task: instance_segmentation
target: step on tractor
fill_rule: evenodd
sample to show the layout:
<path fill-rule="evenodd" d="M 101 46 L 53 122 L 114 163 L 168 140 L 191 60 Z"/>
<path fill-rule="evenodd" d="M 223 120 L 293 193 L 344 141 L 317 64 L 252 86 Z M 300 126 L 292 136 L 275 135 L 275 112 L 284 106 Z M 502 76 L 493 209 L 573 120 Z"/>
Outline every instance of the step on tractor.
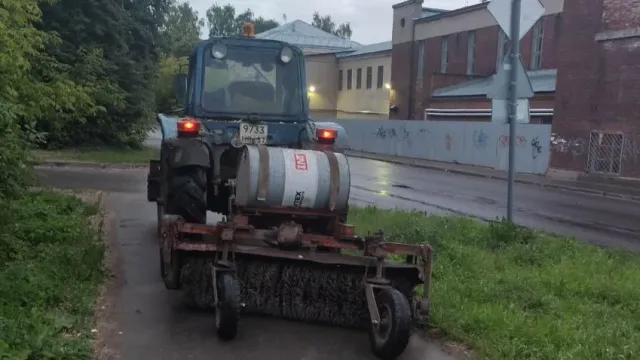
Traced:
<path fill-rule="evenodd" d="M 187 74 L 175 75 L 173 85 L 177 97 L 184 102 L 184 115 L 179 117 L 160 114 L 156 117 L 162 132 L 160 159 L 150 161 L 147 192 L 148 200 L 157 203 L 160 273 L 167 290 L 182 290 L 188 306 L 215 314 L 215 325 L 219 339 L 230 340 L 237 335 L 240 314 L 260 314 L 310 322 L 367 329 L 373 353 L 380 359 L 393 359 L 404 352 L 415 324 L 424 324 L 428 316 L 432 253 L 430 245 L 409 245 L 387 241 L 381 231 L 361 237 L 347 221 L 350 186 L 349 159 L 342 153 L 347 147 L 347 135 L 341 126 L 332 122 L 316 122 L 310 119 L 303 52 L 295 46 L 279 41 L 256 38 L 251 25 L 244 25 L 243 36 L 216 38 L 200 41 L 189 58 Z M 220 221 L 207 223 L 207 211 L 220 214 Z"/>

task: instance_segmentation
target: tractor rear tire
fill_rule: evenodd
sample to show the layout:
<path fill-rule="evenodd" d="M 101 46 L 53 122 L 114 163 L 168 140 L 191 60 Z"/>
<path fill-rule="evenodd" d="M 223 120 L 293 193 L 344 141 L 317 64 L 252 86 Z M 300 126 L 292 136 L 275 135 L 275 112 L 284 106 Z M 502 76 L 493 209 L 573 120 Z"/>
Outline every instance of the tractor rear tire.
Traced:
<path fill-rule="evenodd" d="M 207 201 L 206 203 L 207 179 L 206 172 L 204 168 L 197 166 L 190 166 L 173 170 L 168 183 L 168 189 L 166 209 L 166 214 L 179 215 L 187 222 L 191 223 L 206 224 Z"/>

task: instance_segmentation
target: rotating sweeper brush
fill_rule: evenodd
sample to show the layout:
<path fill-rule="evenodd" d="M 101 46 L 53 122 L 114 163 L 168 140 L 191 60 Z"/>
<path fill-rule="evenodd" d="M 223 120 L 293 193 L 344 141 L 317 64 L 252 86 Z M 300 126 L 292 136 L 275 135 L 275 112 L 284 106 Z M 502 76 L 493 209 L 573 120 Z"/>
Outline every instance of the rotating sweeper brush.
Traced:
<path fill-rule="evenodd" d="M 349 163 L 344 155 L 327 151 L 299 150 L 250 145 L 243 148 L 230 202 L 231 212 L 227 219 L 215 225 L 187 223 L 177 215 L 165 215 L 162 221 L 162 238 L 160 247 L 162 276 L 168 289 L 183 289 L 188 300 L 194 307 L 214 310 L 218 336 L 223 339 L 233 339 L 237 333 L 240 314 L 264 314 L 297 320 L 368 329 L 373 352 L 382 359 L 394 359 L 403 352 L 409 340 L 412 324 L 428 315 L 428 298 L 431 273 L 431 249 L 429 245 L 415 246 L 386 242 L 381 232 L 365 237 L 355 236 L 353 227 L 345 223 L 350 187 Z M 403 261 L 390 261 L 389 254 L 405 255 Z M 417 296 L 414 288 L 421 286 L 422 296 Z"/>

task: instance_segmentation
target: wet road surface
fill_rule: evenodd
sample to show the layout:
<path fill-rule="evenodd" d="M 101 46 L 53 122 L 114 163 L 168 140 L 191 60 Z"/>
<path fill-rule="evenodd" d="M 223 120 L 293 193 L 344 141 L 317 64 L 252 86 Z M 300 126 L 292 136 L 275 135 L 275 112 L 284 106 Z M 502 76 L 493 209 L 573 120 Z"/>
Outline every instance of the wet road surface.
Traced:
<path fill-rule="evenodd" d="M 53 187 L 98 189 L 108 192 L 104 203 L 116 216 L 116 236 L 122 263 L 123 284 L 116 300 L 115 316 L 120 333 L 114 341 L 122 359 L 220 359 L 255 360 L 372 359 L 366 333 L 267 318 L 246 317 L 242 319 L 240 335 L 234 342 L 222 343 L 216 339 L 212 314 L 194 313 L 183 308 L 178 293 L 165 290 L 158 273 L 158 253 L 155 235 L 155 205 L 145 202 L 146 169 L 119 170 L 115 169 L 99 170 L 52 168 L 38 168 L 42 182 Z M 417 209 L 434 213 L 471 215 L 483 219 L 492 219 L 506 213 L 506 182 L 465 176 L 357 158 L 350 158 L 352 177 L 351 204 L 367 204 L 390 208 Z M 514 217 L 519 223 L 541 229 L 578 237 L 595 243 L 619 246 L 640 252 L 640 203 L 520 184 L 516 184 Z M 454 360 L 437 343 L 424 340 L 421 336 L 415 336 L 402 359 Z M 216 221 L 214 215 L 210 214 L 209 221 Z"/>
<path fill-rule="evenodd" d="M 104 199 L 105 205 L 115 216 L 115 240 L 121 264 L 117 277 L 121 278 L 120 285 L 113 300 L 115 307 L 111 321 L 115 319 L 116 335 L 106 343 L 119 354 L 119 359 L 130 360 L 152 359 L 158 360 L 215 359 L 254 360 L 373 360 L 366 332 L 355 331 L 264 317 L 242 317 L 238 338 L 231 342 L 221 342 L 216 338 L 213 315 L 205 312 L 191 312 L 182 305 L 181 292 L 166 291 L 159 275 L 158 243 L 155 234 L 156 215 L 155 204 L 147 203 L 145 189 L 146 174 L 144 170 L 95 170 L 85 169 L 39 168 L 38 172 L 43 183 L 54 187 L 99 189 L 106 192 Z M 427 340 L 421 334 L 415 334 L 401 359 L 408 360 L 456 360 L 461 359 L 446 353 L 439 342 Z M 215 222 L 218 216 L 209 212 L 208 222 Z"/>

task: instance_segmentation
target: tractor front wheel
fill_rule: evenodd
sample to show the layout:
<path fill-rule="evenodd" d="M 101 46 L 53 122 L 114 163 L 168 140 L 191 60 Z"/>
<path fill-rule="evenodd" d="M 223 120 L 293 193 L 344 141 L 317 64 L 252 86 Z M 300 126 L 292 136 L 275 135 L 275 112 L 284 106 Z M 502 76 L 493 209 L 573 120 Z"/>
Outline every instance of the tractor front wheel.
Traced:
<path fill-rule="evenodd" d="M 379 291 L 376 297 L 376 301 L 381 321 L 377 324 L 371 324 L 369 331 L 370 341 L 373 353 L 380 359 L 385 360 L 391 360 L 395 359 L 403 353 L 408 344 L 410 338 L 412 322 L 410 305 L 406 297 L 399 291 L 390 287 Z"/>
<path fill-rule="evenodd" d="M 238 281 L 234 272 L 223 272 L 218 275 L 217 283 L 213 286 L 217 286 L 218 296 L 218 301 L 215 312 L 216 327 L 218 336 L 221 340 L 229 340 L 234 339 L 237 333 L 240 311 L 240 291 Z"/>

